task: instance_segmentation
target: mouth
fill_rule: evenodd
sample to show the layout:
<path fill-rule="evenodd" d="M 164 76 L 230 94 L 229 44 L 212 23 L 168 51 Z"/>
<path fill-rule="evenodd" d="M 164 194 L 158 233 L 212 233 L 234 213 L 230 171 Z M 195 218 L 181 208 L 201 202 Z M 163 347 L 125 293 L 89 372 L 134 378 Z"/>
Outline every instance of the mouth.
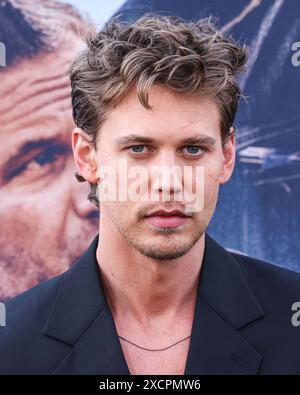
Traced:
<path fill-rule="evenodd" d="M 175 228 L 184 225 L 190 216 L 183 212 L 179 210 L 167 211 L 163 210 L 159 210 L 145 216 L 146 220 L 152 225 L 156 227 L 163 228 Z"/>

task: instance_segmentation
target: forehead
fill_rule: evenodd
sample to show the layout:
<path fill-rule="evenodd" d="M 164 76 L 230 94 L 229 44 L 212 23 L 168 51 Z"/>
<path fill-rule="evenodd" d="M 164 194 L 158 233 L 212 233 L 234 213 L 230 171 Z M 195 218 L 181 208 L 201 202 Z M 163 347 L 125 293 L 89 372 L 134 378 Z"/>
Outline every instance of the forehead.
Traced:
<path fill-rule="evenodd" d="M 67 32 L 64 38 L 64 41 L 57 44 L 57 47 L 50 48 L 45 51 L 42 50 L 28 58 L 21 59 L 13 65 L 1 68 L 1 83 L 0 87 L 1 91 L 5 90 L 8 84 L 17 80 L 21 80 L 25 77 L 34 82 L 42 74 L 46 72 L 57 72 L 62 67 L 64 71 L 68 71 L 68 67 L 78 54 L 80 50 L 84 48 L 84 44 L 81 38 L 77 37 L 73 32 Z"/>
<path fill-rule="evenodd" d="M 220 133 L 220 116 L 218 108 L 215 102 L 210 98 L 203 96 L 187 96 L 173 91 L 161 85 L 156 84 L 151 88 L 149 96 L 149 103 L 152 108 L 151 110 L 144 108 L 138 99 L 136 88 L 132 87 L 117 107 L 109 113 L 106 120 L 103 125 L 104 129 L 109 129 L 112 136 L 130 133 L 146 134 L 145 135 L 158 138 L 164 136 L 175 138 L 176 136 L 202 132 L 216 136 Z"/>
<path fill-rule="evenodd" d="M 1 105 L 0 118 L 2 129 L 6 132 L 14 132 L 21 123 L 23 128 L 26 123 L 34 123 L 36 117 L 39 119 L 44 115 L 63 110 L 71 108 L 70 101 L 69 67 L 74 57 L 78 52 L 80 48 L 80 39 L 73 39 L 68 47 L 62 47 L 50 53 L 40 53 L 30 59 L 21 60 L 19 64 L 12 67 L 7 67 L 1 70 L 1 78 L 0 91 Z"/>
<path fill-rule="evenodd" d="M 5 139 L 5 143 L 0 148 L 1 162 L 5 160 L 9 155 L 17 151 L 18 147 L 29 141 L 56 137 L 70 140 L 73 123 L 71 107 L 69 73 L 70 64 L 82 46 L 81 41 L 73 36 L 68 47 L 62 47 L 50 53 L 40 53 L 32 58 L 20 61 L 15 67 L 8 67 L 1 71 L 0 96 L 1 103 L 0 116 L 0 136 Z"/>

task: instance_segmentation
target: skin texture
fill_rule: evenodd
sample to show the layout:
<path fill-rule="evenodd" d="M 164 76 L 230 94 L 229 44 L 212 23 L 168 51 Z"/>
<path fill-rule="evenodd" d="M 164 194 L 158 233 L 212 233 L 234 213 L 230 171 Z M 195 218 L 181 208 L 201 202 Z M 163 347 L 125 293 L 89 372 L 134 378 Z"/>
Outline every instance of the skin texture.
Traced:
<path fill-rule="evenodd" d="M 87 200 L 88 184 L 79 185 L 74 176 L 75 168 L 72 156 L 71 141 L 71 133 L 74 126 L 71 110 L 70 89 L 68 70 L 70 63 L 80 48 L 81 40 L 70 36 L 68 40 L 68 46 L 47 54 L 42 53 L 29 60 L 24 60 L 13 67 L 1 70 L 0 94 L 1 100 L 0 118 L 2 142 L 0 149 L 0 198 L 1 202 L 0 213 L 1 222 L 0 241 L 0 299 L 4 300 L 20 293 L 42 281 L 52 277 L 68 269 L 87 247 L 98 228 L 98 215 L 93 205 Z"/>
<path fill-rule="evenodd" d="M 73 132 L 73 147 L 76 164 L 81 174 L 92 183 L 101 182 L 101 167 L 111 166 L 118 175 L 118 159 L 127 158 L 128 168 L 137 165 L 146 167 L 149 176 L 145 179 L 141 189 L 147 184 L 158 192 L 160 197 L 167 186 L 163 178 L 155 185 L 150 172 L 151 166 L 191 166 L 194 170 L 197 165 L 204 166 L 204 205 L 202 210 L 195 212 L 180 228 L 169 229 L 153 227 L 143 216 L 157 209 L 183 209 L 186 205 L 185 201 L 175 202 L 172 198 L 178 185 L 184 186 L 184 179 L 179 179 L 170 186 L 171 200 L 167 202 L 139 201 L 101 201 L 100 241 L 96 252 L 103 279 L 106 294 L 118 332 L 121 336 L 147 348 L 161 348 L 189 335 L 193 318 L 195 300 L 204 249 L 204 234 L 215 209 L 220 185 L 229 179 L 233 170 L 235 158 L 235 139 L 234 132 L 222 146 L 219 111 L 215 103 L 207 97 L 187 97 L 175 93 L 160 85 L 155 85 L 150 92 L 150 103 L 152 111 L 146 110 L 138 100 L 134 86 L 119 105 L 111 111 L 100 129 L 95 150 L 82 130 L 77 128 Z M 182 366 L 174 366 L 172 360 L 186 356 L 187 344 L 181 343 L 178 347 L 179 354 L 173 354 L 175 347 L 160 355 L 137 349 L 131 345 L 122 341 L 122 345 L 128 362 L 134 373 L 137 366 L 146 368 L 143 372 L 182 372 Z M 191 157 L 181 140 L 200 134 L 215 140 L 214 144 L 206 144 Z M 153 138 L 152 144 L 145 144 L 137 141 L 124 147 L 115 143 L 118 139 L 132 133 Z M 143 144 L 142 153 L 133 152 L 132 146 Z"/>

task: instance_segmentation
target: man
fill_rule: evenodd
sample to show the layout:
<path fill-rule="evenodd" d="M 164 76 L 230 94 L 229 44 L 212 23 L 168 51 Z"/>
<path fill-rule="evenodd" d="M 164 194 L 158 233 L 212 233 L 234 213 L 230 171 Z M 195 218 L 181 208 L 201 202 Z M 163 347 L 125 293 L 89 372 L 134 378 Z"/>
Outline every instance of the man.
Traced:
<path fill-rule="evenodd" d="M 126 0 L 115 13 L 123 20 L 132 21 L 147 11 L 178 15 L 187 20 L 192 20 L 202 15 L 213 15 L 218 18 L 222 29 L 237 39 L 241 38 L 249 45 L 247 70 L 238 81 L 247 99 L 247 103 L 242 102 L 235 121 L 238 126 L 235 170 L 230 182 L 223 187 L 219 199 L 219 208 L 213 217 L 208 229 L 224 246 L 299 271 L 300 240 L 300 216 L 295 216 L 300 196 L 300 185 L 299 181 L 300 167 L 299 155 L 300 147 L 300 128 L 299 99 L 300 73 L 298 44 L 300 35 L 300 2 L 279 0 L 228 0 L 225 7 L 223 0 L 187 0 L 183 1 L 165 0 Z M 239 198 L 233 202 L 232 195 L 239 193 Z"/>
<path fill-rule="evenodd" d="M 298 274 L 249 257 L 228 252 L 206 234 L 206 230 L 215 209 L 220 185 L 228 181 L 233 170 L 235 158 L 235 136 L 233 123 L 240 93 L 235 76 L 242 70 L 246 60 L 245 49 L 216 29 L 208 19 L 188 24 L 177 18 L 146 15 L 130 25 L 115 21 L 87 41 L 88 47 L 74 62 L 71 69 L 73 115 L 77 126 L 73 132 L 72 143 L 79 181 L 87 180 L 92 188 L 94 202 L 101 208 L 100 230 L 87 251 L 73 267 L 63 274 L 30 290 L 6 304 L 7 324 L 0 332 L 0 373 L 87 374 L 269 374 L 300 373 L 300 355 L 296 351 L 300 341 L 296 307 L 300 297 L 300 278 Z M 166 170 L 175 170 L 170 177 Z"/>
<path fill-rule="evenodd" d="M 83 44 L 79 34 L 88 30 L 88 25 L 72 7 L 53 0 L 43 1 L 14 1 L 0 1 L 0 40 L 6 44 L 7 66 L 0 68 L 0 94 L 1 100 L 0 119 L 1 129 L 0 133 L 5 144 L 0 145 L 0 218 L 1 222 L 0 241 L 0 301 L 13 297 L 43 280 L 48 279 L 68 269 L 87 247 L 98 226 L 98 214 L 90 202 L 82 197 L 87 194 L 85 188 L 79 188 L 74 175 L 74 164 L 70 142 L 70 132 L 74 127 L 72 116 L 68 73 L 70 65 Z"/>

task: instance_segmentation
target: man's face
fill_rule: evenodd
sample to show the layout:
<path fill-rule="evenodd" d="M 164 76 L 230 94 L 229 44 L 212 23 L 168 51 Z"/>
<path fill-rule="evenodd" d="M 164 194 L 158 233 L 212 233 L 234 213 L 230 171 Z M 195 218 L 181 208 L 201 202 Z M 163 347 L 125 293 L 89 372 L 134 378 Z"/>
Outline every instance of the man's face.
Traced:
<path fill-rule="evenodd" d="M 11 297 L 43 280 L 51 277 L 67 269 L 88 245 L 98 227 L 98 223 L 93 206 L 87 199 L 88 185 L 79 185 L 74 176 L 75 170 L 71 153 L 71 132 L 74 127 L 71 112 L 70 87 L 68 75 L 68 68 L 79 47 L 80 40 L 73 40 L 68 47 L 51 54 L 41 54 L 30 60 L 23 61 L 18 66 L 1 69 L 0 98 L 1 102 L 0 121 L 1 128 L 0 165 L 0 218 L 1 222 L 0 243 L 0 299 Z"/>
<path fill-rule="evenodd" d="M 145 109 L 138 100 L 134 87 L 126 97 L 115 109 L 110 112 L 99 133 L 95 155 L 99 175 L 104 176 L 103 168 L 113 168 L 116 175 L 117 197 L 119 192 L 119 182 L 125 178 L 122 172 L 124 165 L 119 166 L 121 158 L 126 165 L 129 173 L 134 166 L 144 167 L 147 175 L 138 181 L 141 200 L 111 201 L 107 198 L 100 200 L 101 224 L 107 233 L 118 229 L 117 234 L 122 236 L 133 248 L 145 256 L 155 259 L 173 259 L 185 255 L 200 238 L 207 227 L 216 206 L 219 184 L 227 181 L 232 171 L 234 163 L 234 136 L 229 139 L 226 144 L 222 146 L 219 111 L 215 103 L 206 97 L 185 97 L 158 85 L 151 90 L 150 97 L 151 111 Z M 164 209 L 168 211 L 176 209 L 185 211 L 188 202 L 184 199 L 176 202 L 175 191 L 196 192 L 196 167 L 203 167 L 204 188 L 200 187 L 197 193 L 203 193 L 204 200 L 203 205 L 198 211 L 192 212 L 185 218 L 176 218 L 146 217 L 157 210 Z M 168 178 L 163 176 L 158 179 L 152 169 L 161 167 L 170 168 L 174 166 L 181 171 L 168 183 Z M 155 192 L 160 201 L 149 200 L 144 199 L 148 191 Z M 192 170 L 193 177 L 182 177 L 186 168 Z M 163 201 L 163 194 L 169 188 L 170 201 Z M 128 177 L 128 190 L 135 180 Z"/>

